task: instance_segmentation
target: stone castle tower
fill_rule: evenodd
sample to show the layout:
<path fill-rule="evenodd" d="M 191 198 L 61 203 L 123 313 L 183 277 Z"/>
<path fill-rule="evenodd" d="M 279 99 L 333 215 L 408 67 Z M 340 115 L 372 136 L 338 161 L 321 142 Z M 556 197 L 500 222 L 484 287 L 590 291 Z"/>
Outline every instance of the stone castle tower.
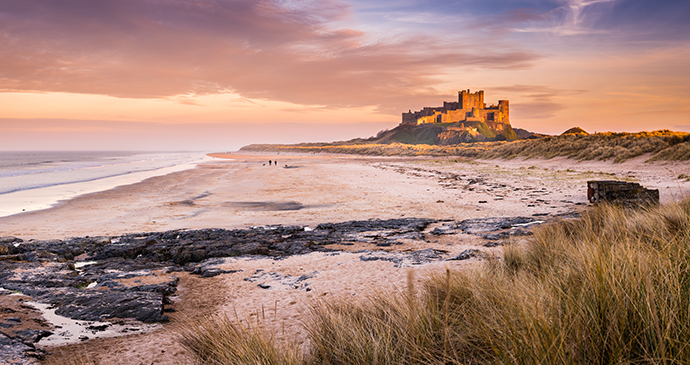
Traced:
<path fill-rule="evenodd" d="M 487 107 L 484 101 L 484 91 L 482 90 L 472 93 L 468 90 L 463 90 L 458 92 L 458 102 L 444 102 L 443 107 L 425 107 L 421 111 L 402 113 L 402 120 L 401 124 L 411 124 L 416 125 L 430 123 L 461 123 L 464 129 L 464 122 L 469 125 L 477 123 L 485 123 L 492 129 L 499 131 L 503 130 L 505 125 L 510 125 L 509 116 L 509 100 L 499 100 L 497 105 L 491 105 Z"/>

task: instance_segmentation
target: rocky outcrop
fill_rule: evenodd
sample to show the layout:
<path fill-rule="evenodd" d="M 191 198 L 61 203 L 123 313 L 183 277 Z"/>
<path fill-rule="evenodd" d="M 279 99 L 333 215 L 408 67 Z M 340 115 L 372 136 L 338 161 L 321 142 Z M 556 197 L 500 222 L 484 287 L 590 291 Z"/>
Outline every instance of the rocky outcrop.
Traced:
<path fill-rule="evenodd" d="M 506 239 L 512 236 L 523 236 L 532 234 L 528 228 L 544 223 L 546 221 L 535 218 L 529 217 L 491 217 L 487 218 L 466 219 L 460 222 L 447 222 L 431 231 L 431 233 L 437 235 L 462 233 L 476 235 L 488 240 L 494 240 Z"/>
<path fill-rule="evenodd" d="M 3 364 L 26 365 L 39 365 L 39 359 L 43 359 L 46 352 L 36 348 L 31 344 L 27 344 L 19 339 L 14 339 L 0 333 L 0 360 Z"/>
<path fill-rule="evenodd" d="M 486 141 L 486 137 L 480 134 L 474 136 L 467 131 L 446 130 L 438 134 L 438 144 L 446 146 L 447 145 L 454 145 L 462 143 L 469 143 L 481 141 Z"/>
<path fill-rule="evenodd" d="M 401 244 L 408 241 L 423 239 L 422 231 L 436 220 L 413 218 L 401 219 L 357 221 L 321 224 L 313 230 L 298 226 L 268 226 L 234 230 L 212 229 L 140 233 L 109 237 L 82 237 L 63 240 L 27 241 L 12 237 L 0 239 L 2 246 L 0 253 L 0 287 L 30 296 L 36 301 L 57 307 L 56 314 L 79 320 L 96 321 L 119 319 L 133 319 L 146 322 L 166 322 L 165 310 L 168 296 L 176 292 L 177 278 L 172 274 L 179 270 L 186 270 L 205 278 L 229 272 L 211 266 L 209 259 L 235 256 L 256 255 L 277 257 L 329 250 L 325 245 L 363 243 L 383 247 Z"/>
<path fill-rule="evenodd" d="M 411 243 L 418 247 L 421 241 L 429 241 L 435 235 L 471 234 L 493 239 L 491 234 L 508 235 L 528 234 L 528 227 L 542 222 L 535 219 L 522 217 L 472 219 L 456 222 L 420 218 L 378 219 L 319 224 L 315 229 L 298 226 L 267 226 L 233 230 L 220 229 L 180 230 L 140 233 L 106 237 L 79 237 L 62 240 L 26 241 L 13 237 L 0 238 L 0 289 L 0 297 L 8 298 L 12 292 L 20 292 L 36 302 L 46 304 L 55 309 L 55 314 L 76 320 L 118 322 L 126 321 L 166 322 L 171 296 L 176 292 L 178 280 L 174 273 L 184 270 L 204 278 L 235 273 L 239 270 L 223 270 L 221 266 L 227 257 L 242 256 L 281 257 L 323 251 L 337 256 L 337 245 L 369 245 L 376 250 L 359 251 L 361 261 L 389 261 L 399 268 L 445 259 L 460 260 L 482 256 L 473 250 L 449 258 L 446 252 L 430 249 L 407 252 L 387 252 L 379 249 Z M 22 363 L 27 364 L 42 353 L 32 345 L 50 333 L 40 326 L 26 331 L 3 332 L 3 328 L 15 328 L 13 313 L 0 318 L 0 357 L 24 359 Z M 310 291 L 309 279 L 318 272 L 294 277 L 260 270 L 245 279 L 265 289 L 293 288 Z"/>

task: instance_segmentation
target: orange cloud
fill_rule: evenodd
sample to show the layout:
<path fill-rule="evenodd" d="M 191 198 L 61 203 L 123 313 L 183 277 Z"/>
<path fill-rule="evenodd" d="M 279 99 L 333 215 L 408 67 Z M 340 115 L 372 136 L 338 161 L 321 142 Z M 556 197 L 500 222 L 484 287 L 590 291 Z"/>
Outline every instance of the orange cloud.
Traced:
<path fill-rule="evenodd" d="M 247 98 L 283 101 L 305 105 L 320 105 L 330 107 L 357 107 L 374 105 L 384 111 L 397 113 L 413 100 L 439 98 L 439 92 L 435 90 L 439 74 L 460 69 L 521 69 L 529 67 L 538 56 L 532 52 L 512 47 L 488 46 L 455 36 L 443 38 L 420 35 L 377 41 L 368 38 L 364 32 L 351 29 L 334 28 L 333 23 L 347 18 L 351 12 L 348 6 L 336 1 L 281 2 L 266 0 L 238 0 L 221 2 L 209 0 L 67 0 L 58 2 L 24 0 L 0 4 L 0 14 L 11 22 L 0 22 L 0 90 L 6 92 L 31 91 L 80 93 L 132 98 L 167 98 L 179 95 L 202 95 L 231 91 Z"/>
<path fill-rule="evenodd" d="M 336 135 L 340 141 L 365 136 L 373 136 L 380 130 L 393 127 L 390 123 L 373 122 L 359 123 L 317 124 L 293 122 L 257 123 L 206 123 L 200 122 L 171 124 L 109 120 L 30 119 L 0 118 L 0 150 L 163 150 L 232 151 L 250 143 L 293 143 L 321 141 L 325 142 L 332 141 Z"/>

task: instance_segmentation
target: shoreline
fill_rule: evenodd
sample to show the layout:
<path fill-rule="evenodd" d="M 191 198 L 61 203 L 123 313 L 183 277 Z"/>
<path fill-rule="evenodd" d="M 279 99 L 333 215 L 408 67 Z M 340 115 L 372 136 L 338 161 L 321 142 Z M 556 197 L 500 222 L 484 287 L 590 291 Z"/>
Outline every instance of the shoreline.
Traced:
<path fill-rule="evenodd" d="M 689 181 L 677 179 L 681 174 L 690 175 L 690 163 L 644 163 L 644 156 L 620 164 L 604 161 L 579 162 L 560 158 L 548 160 L 470 160 L 447 158 L 342 156 L 257 153 L 208 153 L 210 160 L 197 163 L 195 167 L 96 192 L 85 194 L 63 201 L 47 209 L 0 217 L 0 236 L 15 236 L 25 239 L 52 239 L 79 236 L 116 235 L 125 233 L 163 231 L 172 229 L 235 228 L 277 224 L 312 226 L 320 223 L 373 218 L 387 219 L 408 216 L 441 219 L 445 218 L 460 219 L 478 217 L 566 213 L 586 206 L 586 180 L 619 178 L 639 182 L 647 188 L 659 188 L 662 202 L 677 201 L 690 191 Z M 280 166 L 267 166 L 268 159 L 279 162 Z"/>
<path fill-rule="evenodd" d="M 0 218 L 31 212 L 49 209 L 57 206 L 63 202 L 85 195 L 110 190 L 120 186 L 138 183 L 150 178 L 194 168 L 199 164 L 208 160 L 207 154 L 200 154 L 197 160 L 185 162 L 171 166 L 166 166 L 144 171 L 130 171 L 112 176 L 100 177 L 83 181 L 62 183 L 58 183 L 43 187 L 24 189 L 0 195 Z"/>

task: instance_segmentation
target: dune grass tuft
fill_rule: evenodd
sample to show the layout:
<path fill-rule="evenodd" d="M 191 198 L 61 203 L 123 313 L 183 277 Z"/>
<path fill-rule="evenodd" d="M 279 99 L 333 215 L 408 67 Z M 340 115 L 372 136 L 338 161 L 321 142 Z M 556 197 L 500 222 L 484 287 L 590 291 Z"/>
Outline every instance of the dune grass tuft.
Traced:
<path fill-rule="evenodd" d="M 289 343 L 280 343 L 275 340 L 275 336 L 261 324 L 244 325 L 225 316 L 213 316 L 201 321 L 187 322 L 179 338 L 179 342 L 188 350 L 194 363 L 209 365 L 288 365 L 304 363 L 296 345 Z"/>

